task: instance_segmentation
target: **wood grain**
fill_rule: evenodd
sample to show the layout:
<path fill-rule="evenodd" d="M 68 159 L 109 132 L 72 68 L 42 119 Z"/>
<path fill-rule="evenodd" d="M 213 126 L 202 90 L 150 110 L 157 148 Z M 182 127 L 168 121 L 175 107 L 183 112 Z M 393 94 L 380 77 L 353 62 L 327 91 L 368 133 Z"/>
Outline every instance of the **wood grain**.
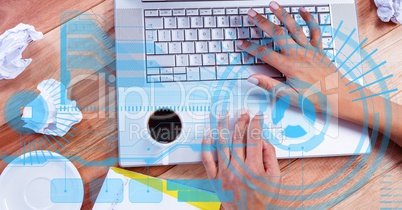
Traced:
<path fill-rule="evenodd" d="M 389 187 L 402 189 L 401 148 L 392 144 L 388 146 L 386 151 L 381 151 L 381 137 L 379 135 L 372 153 L 365 162 L 361 162 L 365 156 L 360 156 L 353 160 L 348 157 L 341 157 L 283 160 L 279 161 L 283 176 L 283 185 L 309 185 L 318 180 L 329 179 L 324 185 L 298 190 L 282 189 L 280 193 L 295 196 L 299 199 L 288 201 L 283 204 L 289 207 L 300 207 L 313 205 L 334 200 L 331 205 L 322 205 L 321 208 L 348 209 L 359 209 L 389 207 L 401 207 L 397 197 L 392 197 L 394 203 L 388 204 L 381 203 L 384 193 L 381 189 Z M 45 1 L 31 0 L 2 0 L 0 10 L 0 33 L 22 22 L 34 25 L 37 29 L 45 34 L 43 40 L 31 43 L 24 53 L 24 57 L 33 58 L 34 62 L 16 79 L 10 81 L 0 80 L 1 97 L 0 102 L 0 112 L 4 114 L 4 109 L 7 99 L 16 92 L 23 90 L 29 90 L 36 91 L 36 85 L 44 79 L 59 78 L 60 58 L 60 25 L 75 16 L 69 16 L 61 20 L 63 13 L 67 10 L 75 10 L 84 11 L 88 14 L 97 14 L 111 24 L 106 29 L 108 36 L 114 39 L 113 16 L 113 0 L 64 1 L 50 0 Z M 97 178 L 104 178 L 109 166 L 95 166 L 91 163 L 109 158 L 113 159 L 118 157 L 117 145 L 116 112 L 90 111 L 83 111 L 84 118 L 82 122 L 75 126 L 77 130 L 72 130 L 67 143 L 63 139 L 57 138 L 64 146 L 54 145 L 58 152 L 65 156 L 79 156 L 83 161 L 72 161 L 78 169 L 85 183 L 85 198 L 82 209 L 92 209 L 93 202 L 96 198 L 99 186 L 89 189 L 90 181 Z M 378 49 L 377 57 L 378 61 L 387 60 L 386 68 L 382 69 L 383 74 L 394 74 L 393 79 L 387 84 L 391 87 L 401 88 L 402 67 L 401 62 L 402 47 L 401 36 L 402 28 L 392 23 L 383 23 L 376 17 L 376 9 L 373 1 L 357 0 L 360 37 L 369 39 L 365 46 L 366 51 Z M 84 70 L 73 74 L 83 76 L 69 88 L 70 96 L 82 107 L 115 106 L 115 89 L 104 83 L 93 70 Z M 201 164 L 188 165 L 127 168 L 130 170 L 166 179 L 207 179 L 205 170 Z M 3 115 L 0 115 L 0 150 L 3 155 L 10 155 L 17 156 L 23 153 L 23 144 L 38 141 L 43 135 L 20 135 L 9 128 Z M 318 199 L 308 195 L 321 192 L 331 187 L 336 187 L 340 180 L 350 179 L 339 189 Z M 400 92 L 392 93 L 392 101 L 400 102 Z M 0 172 L 6 167 L 8 160 L 0 160 Z M 368 173 L 369 179 L 363 183 L 362 187 L 353 187 L 365 178 Z M 356 167 L 359 171 L 354 178 L 348 177 Z M 344 172 L 334 176 L 347 162 L 348 164 Z M 372 91 L 380 92 L 379 86 L 372 86 Z M 374 81 L 373 75 L 368 75 L 367 81 Z M 369 167 L 379 161 L 378 166 L 374 169 Z M 118 166 L 115 162 L 111 162 L 110 166 Z M 307 198 L 303 203 L 300 198 Z M 52 147 L 47 142 L 46 146 Z M 381 155 L 381 159 L 375 158 Z"/>

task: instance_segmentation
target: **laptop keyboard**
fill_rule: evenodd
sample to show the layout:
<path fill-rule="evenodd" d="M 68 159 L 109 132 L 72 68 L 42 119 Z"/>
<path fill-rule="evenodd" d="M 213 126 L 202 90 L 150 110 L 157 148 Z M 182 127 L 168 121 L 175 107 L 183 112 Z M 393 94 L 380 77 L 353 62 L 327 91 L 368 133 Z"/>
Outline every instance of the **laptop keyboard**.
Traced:
<path fill-rule="evenodd" d="M 253 24 L 247 14 L 250 8 L 200 8 L 198 9 L 150 9 L 144 11 L 146 47 L 147 82 L 206 81 L 245 79 L 250 75 L 250 70 L 256 72 L 263 70 L 267 71 L 266 65 L 260 60 L 240 50 L 234 42 L 238 39 L 246 39 L 252 42 L 270 47 L 277 52 L 279 49 L 270 37 Z M 332 29 L 329 4 L 319 6 L 305 6 L 306 10 L 312 13 L 322 29 L 322 43 L 329 57 L 333 56 L 332 40 Z M 283 6 L 302 27 L 304 32 L 309 38 L 309 29 L 299 13 L 299 6 Z M 274 23 L 284 27 L 268 7 L 252 8 L 262 14 Z M 272 77 L 284 77 L 277 70 L 269 70 L 268 75 Z"/>

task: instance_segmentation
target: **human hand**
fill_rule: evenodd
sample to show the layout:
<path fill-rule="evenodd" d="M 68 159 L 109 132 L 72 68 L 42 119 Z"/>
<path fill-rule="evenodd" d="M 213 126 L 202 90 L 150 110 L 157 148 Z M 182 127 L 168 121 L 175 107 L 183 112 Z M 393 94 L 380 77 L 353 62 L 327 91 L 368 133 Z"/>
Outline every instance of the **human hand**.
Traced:
<path fill-rule="evenodd" d="M 281 175 L 274 147 L 268 142 L 262 139 L 262 130 L 260 122 L 263 119 L 261 115 L 255 116 L 250 122 L 250 115 L 247 113 L 241 115 L 236 124 L 230 145 L 228 116 L 224 119 L 219 119 L 218 125 L 213 140 L 211 136 L 206 137 L 203 141 L 203 154 L 202 152 L 203 162 L 209 179 L 218 180 L 222 180 L 222 186 L 213 186 L 217 195 L 222 202 L 223 209 L 264 209 L 270 204 L 275 201 L 274 195 L 278 194 L 281 181 Z M 217 152 L 218 165 L 214 159 L 213 152 Z M 213 151 L 212 146 L 217 144 L 217 150 Z M 222 190 L 232 192 L 232 194 L 224 193 Z"/>
<path fill-rule="evenodd" d="M 319 104 L 324 103 L 335 109 L 330 114 L 337 116 L 350 121 L 360 122 L 363 117 L 363 112 L 361 103 L 353 103 L 353 99 L 363 97 L 359 91 L 351 92 L 360 86 L 355 83 L 345 85 L 350 82 L 347 78 L 342 76 L 337 68 L 325 54 L 321 39 L 321 31 L 320 27 L 312 15 L 302 7 L 300 9 L 300 15 L 305 21 L 310 31 L 310 41 L 308 40 L 301 27 L 282 7 L 275 2 L 271 2 L 269 5 L 274 14 L 285 26 L 288 32 L 281 27 L 273 23 L 251 9 L 248 14 L 249 16 L 259 28 L 270 36 L 280 49 L 280 53 L 273 51 L 269 46 L 263 46 L 244 40 L 238 40 L 237 43 L 240 48 L 250 54 L 256 56 L 281 72 L 286 76 L 288 82 L 284 83 L 263 74 L 256 74 L 251 76 L 248 81 L 263 88 L 274 92 L 280 97 L 283 95 L 289 95 L 293 96 L 291 101 L 293 105 L 297 105 L 299 96 L 302 95 L 310 100 L 314 105 L 315 111 L 320 112 L 324 112 L 329 111 Z M 313 94 L 318 90 L 323 96 L 335 95 L 338 97 L 330 97 L 318 98 L 317 94 Z M 366 95 L 370 95 L 369 89 L 361 89 Z M 357 110 L 355 114 L 350 114 L 349 109 Z M 276 86 L 281 88 L 277 90 Z"/>

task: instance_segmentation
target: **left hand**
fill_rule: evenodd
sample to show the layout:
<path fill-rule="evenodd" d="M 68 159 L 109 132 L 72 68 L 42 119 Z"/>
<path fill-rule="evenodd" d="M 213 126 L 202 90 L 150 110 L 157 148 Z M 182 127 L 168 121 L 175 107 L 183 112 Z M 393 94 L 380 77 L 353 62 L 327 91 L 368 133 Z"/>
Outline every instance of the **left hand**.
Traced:
<path fill-rule="evenodd" d="M 225 134 L 229 134 L 228 126 L 228 117 L 219 120 L 217 131 L 218 133 L 216 141 L 217 151 L 212 151 L 213 141 L 211 137 L 207 137 L 203 141 L 204 150 L 202 155 L 205 168 L 209 179 L 222 180 L 222 186 L 213 186 L 219 198 L 222 202 L 224 209 L 264 209 L 275 200 L 272 195 L 278 194 L 281 178 L 281 173 L 276 156 L 275 149 L 268 141 L 264 141 L 261 135 L 262 131 L 260 120 L 263 119 L 261 115 L 255 116 L 250 122 L 250 115 L 247 113 L 241 115 L 236 124 L 232 140 L 232 147 L 229 148 L 229 141 Z M 213 152 L 217 152 L 218 163 L 217 165 L 213 157 Z M 258 193 L 259 189 L 271 193 L 271 197 L 267 193 Z M 223 190 L 228 191 L 233 193 L 231 197 L 224 193 Z M 271 185 L 267 185 L 268 181 Z"/>

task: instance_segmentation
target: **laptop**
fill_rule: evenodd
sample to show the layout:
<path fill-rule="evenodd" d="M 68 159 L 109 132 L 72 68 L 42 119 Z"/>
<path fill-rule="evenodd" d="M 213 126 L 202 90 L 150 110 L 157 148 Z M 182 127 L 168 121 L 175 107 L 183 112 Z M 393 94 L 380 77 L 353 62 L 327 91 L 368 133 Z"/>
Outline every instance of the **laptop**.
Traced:
<path fill-rule="evenodd" d="M 305 106 L 311 106 L 308 101 L 294 107 L 288 105 L 288 97 L 277 98 L 274 94 L 249 84 L 246 80 L 251 74 L 262 73 L 281 80 L 285 79 L 282 74 L 258 59 L 238 49 L 235 44 L 235 39 L 247 39 L 253 42 L 266 45 L 275 50 L 279 50 L 271 38 L 256 27 L 247 17 L 248 10 L 252 8 L 278 25 L 283 25 L 272 13 L 268 6 L 269 2 L 264 0 L 247 1 L 149 0 L 115 0 L 115 10 L 117 89 L 119 148 L 119 162 L 122 167 L 179 164 L 200 162 L 202 149 L 201 142 L 208 131 L 214 128 L 219 114 L 228 113 L 232 130 L 241 109 L 246 106 L 252 116 L 258 113 L 263 113 L 263 134 L 276 148 L 277 157 L 281 159 L 294 158 L 356 155 L 370 153 L 371 147 L 366 128 L 328 115 L 305 110 Z M 299 13 L 299 7 L 303 6 L 314 15 L 322 30 L 322 41 L 327 54 L 339 67 L 341 60 L 348 60 L 344 67 L 359 63 L 362 57 L 357 53 L 352 53 L 355 48 L 350 44 L 344 45 L 345 36 L 335 36 L 335 30 L 343 23 L 342 29 L 351 30 L 358 29 L 355 0 L 319 0 L 289 1 L 277 1 L 291 14 L 302 27 L 308 37 L 309 31 Z M 358 44 L 358 33 L 352 33 L 349 39 Z M 358 74 L 363 70 L 356 68 L 354 73 Z M 336 111 L 332 106 L 327 108 Z"/>

